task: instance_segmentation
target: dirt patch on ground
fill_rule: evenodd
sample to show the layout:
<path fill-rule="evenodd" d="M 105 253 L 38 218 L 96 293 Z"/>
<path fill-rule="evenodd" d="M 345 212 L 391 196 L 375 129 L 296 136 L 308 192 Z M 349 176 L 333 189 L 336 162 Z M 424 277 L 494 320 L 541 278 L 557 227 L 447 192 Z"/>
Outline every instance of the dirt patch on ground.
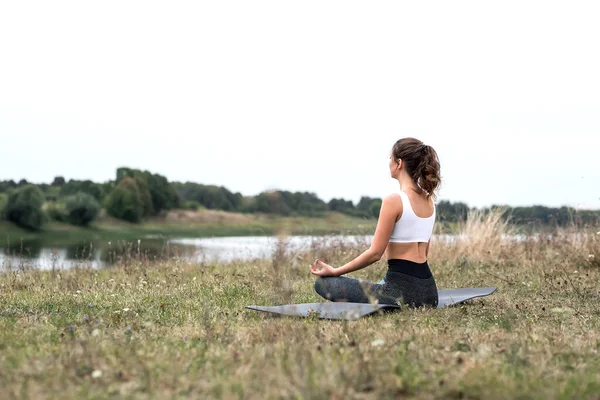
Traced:
<path fill-rule="evenodd" d="M 202 210 L 198 211 L 186 210 L 170 210 L 166 216 L 160 219 L 166 222 L 204 223 L 236 224 L 241 224 L 253 222 L 256 219 L 249 215 L 248 215 L 217 210 Z"/>

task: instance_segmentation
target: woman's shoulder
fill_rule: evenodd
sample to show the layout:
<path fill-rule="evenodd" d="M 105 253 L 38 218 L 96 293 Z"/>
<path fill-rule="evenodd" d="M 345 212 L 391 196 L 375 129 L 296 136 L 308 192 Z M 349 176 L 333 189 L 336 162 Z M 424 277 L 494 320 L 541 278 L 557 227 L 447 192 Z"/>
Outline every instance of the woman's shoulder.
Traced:
<path fill-rule="evenodd" d="M 384 204 L 386 204 L 392 206 L 402 207 L 403 202 L 402 200 L 402 196 L 400 192 L 390 192 L 385 195 L 384 196 L 382 200 Z"/>

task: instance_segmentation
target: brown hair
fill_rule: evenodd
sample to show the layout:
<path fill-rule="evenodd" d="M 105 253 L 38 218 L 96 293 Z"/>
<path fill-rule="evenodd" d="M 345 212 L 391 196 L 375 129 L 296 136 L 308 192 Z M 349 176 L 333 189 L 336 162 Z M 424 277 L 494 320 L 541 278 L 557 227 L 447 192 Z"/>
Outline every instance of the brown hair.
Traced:
<path fill-rule="evenodd" d="M 399 140 L 393 145 L 392 154 L 397 163 L 400 158 L 404 163 L 407 173 L 415 183 L 419 192 L 426 194 L 429 199 L 431 197 L 436 198 L 435 192 L 441 184 L 440 167 L 439 159 L 436 151 L 430 146 L 415 138 L 408 137 Z"/>

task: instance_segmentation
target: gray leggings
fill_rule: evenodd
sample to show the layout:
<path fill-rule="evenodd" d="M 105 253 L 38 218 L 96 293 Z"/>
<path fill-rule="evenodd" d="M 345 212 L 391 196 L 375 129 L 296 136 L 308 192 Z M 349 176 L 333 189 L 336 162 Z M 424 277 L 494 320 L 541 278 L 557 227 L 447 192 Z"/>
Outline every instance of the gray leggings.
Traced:
<path fill-rule="evenodd" d="M 435 280 L 431 274 L 427 263 L 419 264 L 404 260 L 390 260 L 390 265 L 383 284 L 364 281 L 344 276 L 334 277 L 317 278 L 314 287 L 316 292 L 324 298 L 336 302 L 347 302 L 364 303 L 377 302 L 381 304 L 403 304 L 413 307 L 428 306 L 437 307 L 438 301 L 438 292 Z M 416 274 L 408 274 L 415 270 L 415 264 L 419 269 Z M 402 267 L 410 263 L 407 268 Z M 404 269 L 404 272 L 397 272 Z"/>

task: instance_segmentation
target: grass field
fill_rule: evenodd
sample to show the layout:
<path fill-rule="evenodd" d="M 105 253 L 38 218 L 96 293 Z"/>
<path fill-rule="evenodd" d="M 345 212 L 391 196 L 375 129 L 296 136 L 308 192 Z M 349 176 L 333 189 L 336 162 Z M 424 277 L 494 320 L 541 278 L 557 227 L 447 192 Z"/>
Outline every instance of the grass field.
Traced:
<path fill-rule="evenodd" d="M 398 398 L 441 399 L 597 399 L 600 394 L 600 233 L 595 230 L 555 232 L 554 237 L 508 243 L 501 238 L 510 230 L 492 215 L 484 219 L 474 216 L 460 229 L 468 240 L 432 244 L 430 262 L 439 287 L 498 286 L 498 291 L 491 296 L 447 309 L 409 309 L 348 322 L 310 319 L 279 318 L 245 309 L 246 305 L 323 301 L 314 292 L 307 265 L 317 256 L 337 266 L 359 254 L 366 246 L 336 246 L 325 248 L 317 246 L 304 254 L 288 254 L 284 239 L 272 260 L 219 265 L 189 264 L 179 259 L 150 264 L 131 258 L 115 268 L 100 270 L 79 269 L 53 272 L 11 271 L 0 276 L 0 398 L 203 398 L 394 399 Z M 378 281 L 386 270 L 383 261 L 350 275 Z"/>
<path fill-rule="evenodd" d="M 165 217 L 154 217 L 140 224 L 133 224 L 103 216 L 89 227 L 77 227 L 66 223 L 52 222 L 47 223 L 40 232 L 32 232 L 22 229 L 11 223 L 0 220 L 0 245 L 5 244 L 8 239 L 13 243 L 23 240 L 37 240 L 52 245 L 67 245 L 74 242 L 97 240 L 136 240 L 148 237 L 192 237 L 270 235 L 281 233 L 299 235 L 346 234 L 373 234 L 377 220 L 356 218 L 337 213 L 330 213 L 321 218 L 297 217 L 284 217 L 253 214 L 242 214 L 211 210 L 193 211 L 173 210 Z"/>

